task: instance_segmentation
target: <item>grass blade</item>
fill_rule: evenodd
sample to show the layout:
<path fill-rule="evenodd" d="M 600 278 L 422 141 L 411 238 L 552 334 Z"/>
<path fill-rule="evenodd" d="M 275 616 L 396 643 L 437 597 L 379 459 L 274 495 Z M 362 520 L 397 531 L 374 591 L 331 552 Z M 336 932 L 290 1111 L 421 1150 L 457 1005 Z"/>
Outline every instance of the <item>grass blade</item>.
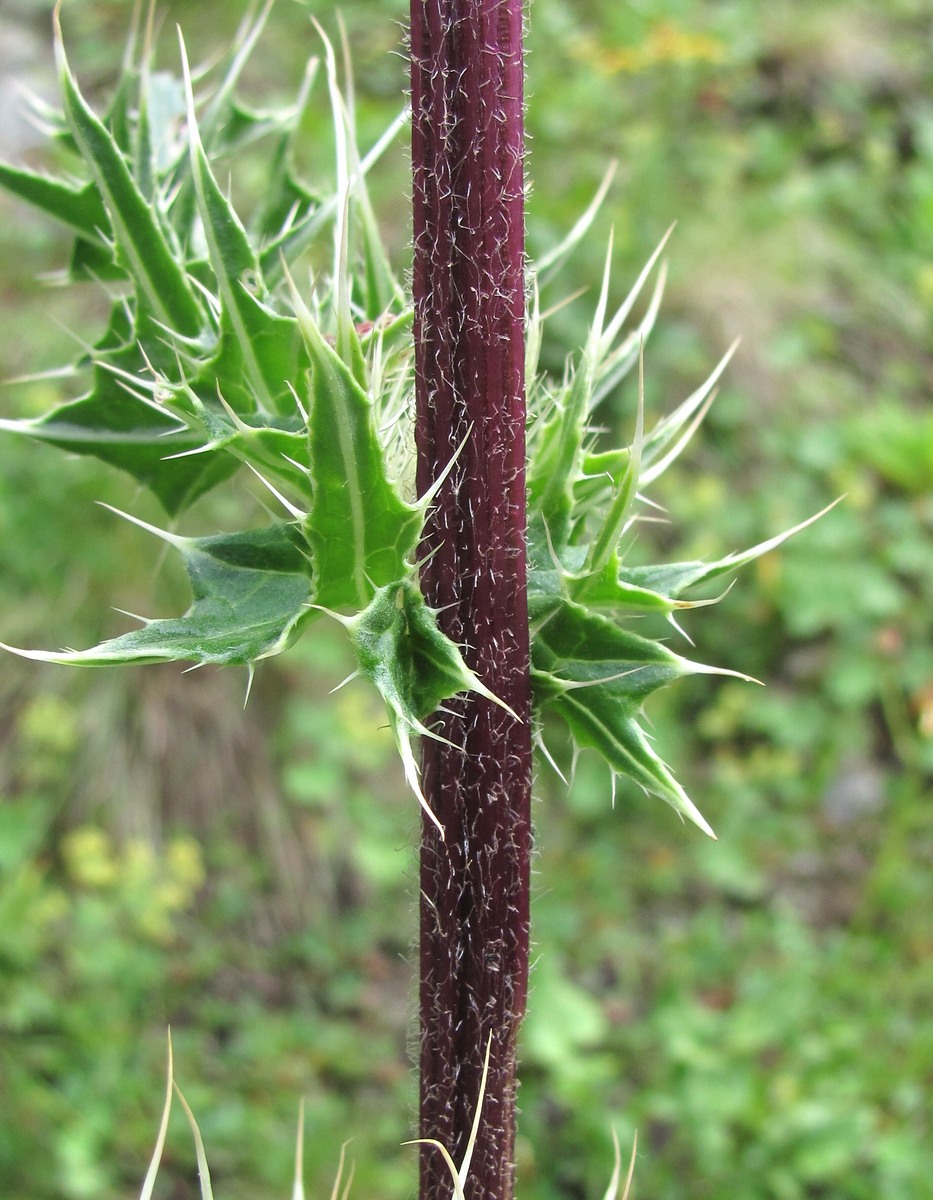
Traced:
<path fill-rule="evenodd" d="M 174 1089 L 182 1106 L 190 1126 L 195 1144 L 198 1167 L 200 1189 L 202 1200 L 213 1200 L 210 1173 L 202 1137 L 197 1123 L 192 1111 L 180 1089 L 175 1083 Z"/>
<path fill-rule="evenodd" d="M 303 1182 L 304 1164 L 304 1099 L 299 1101 L 299 1112 L 296 1141 L 295 1158 L 295 1172 L 291 1200 L 305 1200 L 305 1194 Z"/>
<path fill-rule="evenodd" d="M 169 1032 L 167 1047 L 167 1076 L 166 1093 L 160 1125 L 156 1143 L 138 1200 L 151 1200 L 159 1169 L 167 1133 L 174 1087 L 173 1062 L 173 1051 L 171 1037 Z"/>

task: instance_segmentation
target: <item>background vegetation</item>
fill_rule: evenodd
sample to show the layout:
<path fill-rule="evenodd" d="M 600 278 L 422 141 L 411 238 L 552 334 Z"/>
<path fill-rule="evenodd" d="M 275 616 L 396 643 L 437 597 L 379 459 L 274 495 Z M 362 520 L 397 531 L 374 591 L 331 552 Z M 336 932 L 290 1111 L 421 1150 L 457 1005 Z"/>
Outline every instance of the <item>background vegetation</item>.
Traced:
<path fill-rule="evenodd" d="M 714 847 L 632 790 L 611 801 L 605 775 L 584 756 L 569 794 L 545 766 L 538 775 L 535 992 L 524 1038 L 520 1191 L 530 1200 L 601 1195 L 611 1158 L 608 1127 L 640 1132 L 639 1196 L 812 1200 L 928 1195 L 931 1151 L 933 771 L 933 442 L 931 326 L 933 303 L 933 19 L 920 0 L 755 4 L 533 0 L 529 34 L 532 249 L 546 246 L 580 214 L 611 158 L 620 166 L 599 230 L 614 226 L 620 290 L 675 218 L 669 296 L 648 353 L 648 408 L 666 412 L 698 382 L 736 334 L 744 341 L 695 449 L 664 481 L 671 523 L 641 534 L 695 556 L 745 547 L 848 493 L 844 505 L 740 580 L 723 606 L 688 618 L 698 655 L 763 678 L 769 687 L 691 680 L 651 706 L 658 739 L 721 837 Z M 158 1122 L 167 1022 L 172 1025 L 179 1079 L 201 1120 L 219 1194 L 228 1200 L 287 1195 L 297 1098 L 307 1097 L 309 1195 L 329 1189 L 342 1141 L 354 1135 L 355 1195 L 408 1195 L 415 1163 L 399 1146 L 415 1101 L 408 1053 L 416 818 L 375 699 L 359 685 L 319 702 L 344 673 L 341 645 L 323 627 L 260 676 L 245 716 L 242 677 L 157 667 L 85 674 L 5 660 L 0 682 L 0 1175 L 9 1191 L 39 1200 L 108 1200 L 135 1194 Z M 8 439 L 0 441 L 0 634 L 10 643 L 86 645 L 125 626 L 108 604 L 134 611 L 144 537 L 93 505 L 127 496 L 124 478 Z M 0 378 L 55 366 L 98 327 L 99 311 L 34 278 L 63 265 L 61 235 L 0 197 Z M 355 57 L 363 144 L 397 111 L 405 77 L 398 0 L 342 6 Z M 5 85 L 22 76 L 50 95 L 49 5 L 13 0 L 1 21 L 4 155 L 42 159 L 12 115 Z M 334 25 L 332 4 L 280 5 L 251 76 L 257 101 L 287 97 L 314 42 L 307 11 Z M 128 4 L 83 1 L 65 7 L 66 36 L 81 82 L 103 97 L 127 29 Z M 605 247 L 599 234 L 566 273 L 566 291 L 591 290 L 556 319 L 546 361 L 556 369 L 582 332 Z M 400 262 L 407 253 L 406 156 L 401 146 L 372 188 Z M 165 1153 L 165 1197 L 195 1195 L 193 1156 L 180 1121 Z M 196 58 L 224 39 L 216 4 L 176 5 Z M 2 387 L 2 415 L 42 411 L 58 381 Z M 192 519 L 224 526 L 237 499 L 218 494 Z M 634 396 L 618 397 L 618 420 L 630 423 Z M 165 575 L 166 611 L 183 586 Z"/>

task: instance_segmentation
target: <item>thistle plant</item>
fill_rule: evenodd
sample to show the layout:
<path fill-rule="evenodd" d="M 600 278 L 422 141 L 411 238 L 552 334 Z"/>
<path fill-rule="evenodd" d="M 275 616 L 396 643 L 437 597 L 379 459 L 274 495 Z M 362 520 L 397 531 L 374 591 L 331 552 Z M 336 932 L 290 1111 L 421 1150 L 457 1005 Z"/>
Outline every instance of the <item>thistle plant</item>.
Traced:
<path fill-rule="evenodd" d="M 415 218 L 413 296 L 408 295 L 382 246 L 367 191 L 367 173 L 405 125 L 404 113 L 365 154 L 356 142 L 352 91 L 324 34 L 291 108 L 257 113 L 240 100 L 237 86 L 272 4 L 245 23 L 227 57 L 210 73 L 191 72 L 182 42 L 177 73 L 157 68 L 150 31 L 135 31 L 112 101 L 101 116 L 87 103 L 69 66 L 57 17 L 54 35 L 63 110 L 42 112 L 52 139 L 76 158 L 76 179 L 0 165 L 0 184 L 72 230 L 71 279 L 96 280 L 111 301 L 106 330 L 71 366 L 77 396 L 38 419 L 0 421 L 6 431 L 102 459 L 152 492 L 166 512 L 165 529 L 120 512 L 181 555 L 193 600 L 178 618 L 139 619 L 139 627 L 87 650 L 14 651 L 29 658 L 88 666 L 176 660 L 247 668 L 286 650 L 313 621 L 336 620 L 350 638 L 359 674 L 383 696 L 409 786 L 422 807 L 421 1058 L 422 1198 L 451 1194 L 445 1157 L 471 1162 L 471 1196 L 507 1200 L 513 1185 L 515 1041 L 527 994 L 531 755 L 546 709 L 564 720 L 576 747 L 600 753 L 612 778 L 625 775 L 711 835 L 712 830 L 643 733 L 643 705 L 655 690 L 683 676 L 712 670 L 631 629 L 631 617 L 655 614 L 675 626 L 679 611 L 710 602 L 690 594 L 780 544 L 792 531 L 719 561 L 628 565 L 631 530 L 647 511 L 647 490 L 684 449 L 708 408 L 729 354 L 691 396 L 657 421 L 645 414 L 644 353 L 664 292 L 663 241 L 620 306 L 610 309 L 611 246 L 586 343 L 557 380 L 538 371 L 545 320 L 540 299 L 591 223 L 605 188 L 565 241 L 534 266 L 524 263 L 521 16 L 519 3 L 470 0 L 454 22 L 448 1 L 413 5 L 412 87 Z M 275 516 L 259 528 L 206 536 L 181 535 L 177 522 L 196 500 L 243 469 L 262 480 Z M 317 86 L 326 92 L 335 134 L 335 186 L 304 178 L 297 164 L 303 114 Z M 238 214 L 220 179 L 241 152 L 263 138 L 269 147 L 267 189 L 248 219 Z M 596 408 L 634 372 L 637 396 L 630 443 L 608 448 L 594 425 Z"/>

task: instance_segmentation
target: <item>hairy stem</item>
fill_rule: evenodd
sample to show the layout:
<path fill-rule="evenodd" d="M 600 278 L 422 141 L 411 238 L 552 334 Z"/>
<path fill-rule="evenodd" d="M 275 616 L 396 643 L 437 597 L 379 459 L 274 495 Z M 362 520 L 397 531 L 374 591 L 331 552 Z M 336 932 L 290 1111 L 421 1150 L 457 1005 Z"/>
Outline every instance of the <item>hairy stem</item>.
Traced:
<path fill-rule="evenodd" d="M 520 718 L 475 695 L 452 703 L 435 717 L 436 729 L 451 745 L 424 739 L 423 792 L 446 833 L 443 841 L 431 821 L 423 822 L 421 860 L 421 1136 L 439 1139 L 460 1163 L 475 1112 L 486 1043 L 492 1037 L 490 1072 L 470 1174 L 470 1200 L 508 1200 L 512 1196 L 515 1119 L 515 1043 L 526 1000 L 528 974 L 531 745 L 525 545 L 524 262 L 521 0 L 411 0 L 414 212 L 414 287 L 417 370 L 418 485 L 422 494 L 461 450 L 435 504 L 424 538 L 422 585 L 448 636 L 460 644 L 470 667 Z M 437 1150 L 424 1147 L 421 1171 L 421 1200 L 450 1196 L 451 1182 Z"/>

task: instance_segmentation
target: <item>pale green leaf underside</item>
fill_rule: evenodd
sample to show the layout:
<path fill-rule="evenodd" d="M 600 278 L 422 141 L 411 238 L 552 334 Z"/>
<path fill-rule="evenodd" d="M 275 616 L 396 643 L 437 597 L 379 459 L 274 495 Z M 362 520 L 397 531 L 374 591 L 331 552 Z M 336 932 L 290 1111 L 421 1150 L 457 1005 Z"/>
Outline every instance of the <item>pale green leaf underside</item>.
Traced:
<path fill-rule="evenodd" d="M 535 634 L 532 653 L 533 678 L 537 700 L 562 715 L 579 747 L 596 749 L 615 773 L 627 775 L 708 833 L 713 832 L 663 763 L 652 749 L 638 723 L 644 701 L 654 691 L 696 669 L 693 664 L 667 650 L 661 643 L 632 634 L 611 620 L 570 601 L 560 601 Z"/>
<path fill-rule="evenodd" d="M 0 429 L 56 446 L 70 453 L 88 454 L 131 474 L 137 481 L 152 490 L 169 514 L 173 516 L 203 493 L 232 474 L 240 464 L 233 458 L 211 451 L 188 457 L 192 451 L 203 451 L 204 437 L 194 434 L 170 416 L 126 393 L 112 377 L 104 377 L 89 395 L 60 406 L 42 418 L 0 421 Z"/>
<path fill-rule="evenodd" d="M 377 590 L 367 607 L 354 618 L 340 618 L 350 634 L 356 654 L 359 674 L 372 682 L 383 697 L 408 782 L 431 819 L 436 821 L 421 790 L 412 742 L 416 735 L 435 737 L 425 723 L 443 701 L 463 691 L 473 691 L 494 702 L 502 704 L 467 666 L 458 647 L 439 630 L 434 612 L 428 608 L 414 579 L 407 576 Z"/>
<path fill-rule="evenodd" d="M 196 539 L 179 537 L 145 526 L 175 547 L 182 554 L 192 588 L 193 602 L 184 617 L 146 621 L 141 629 L 113 638 L 90 650 L 52 652 L 15 650 L 19 654 L 33 659 L 87 666 L 181 660 L 200 664 L 249 664 L 285 649 L 303 623 L 317 614 L 309 605 L 311 586 L 309 569 L 294 528 L 280 523 L 258 531 Z"/>

